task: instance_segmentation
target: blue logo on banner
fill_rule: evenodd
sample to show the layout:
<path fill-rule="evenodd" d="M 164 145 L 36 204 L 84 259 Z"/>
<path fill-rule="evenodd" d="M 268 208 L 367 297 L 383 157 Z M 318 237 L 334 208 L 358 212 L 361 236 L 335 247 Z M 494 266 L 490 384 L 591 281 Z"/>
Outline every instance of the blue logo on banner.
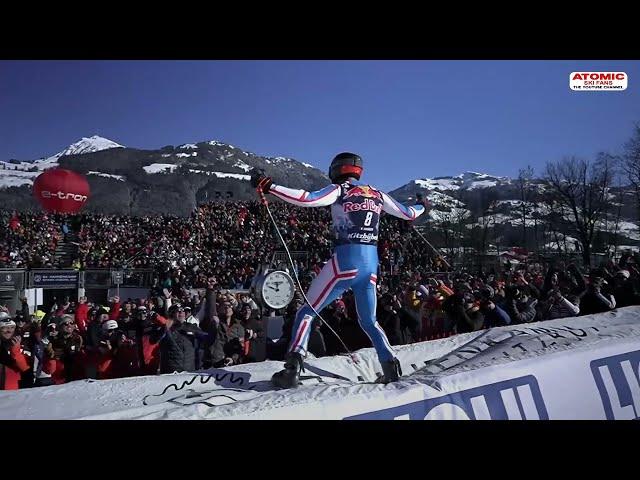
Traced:
<path fill-rule="evenodd" d="M 600 394 L 607 419 L 611 420 L 622 419 L 640 419 L 640 351 L 631 352 L 595 360 L 590 363 L 595 382 Z"/>
<path fill-rule="evenodd" d="M 522 419 L 548 419 L 548 415 L 536 378 L 530 375 L 469 389 L 439 397 L 390 408 L 349 417 L 344 419 L 371 420 L 383 420 L 404 419 L 417 420 L 440 419 L 489 419 L 493 420 Z"/>

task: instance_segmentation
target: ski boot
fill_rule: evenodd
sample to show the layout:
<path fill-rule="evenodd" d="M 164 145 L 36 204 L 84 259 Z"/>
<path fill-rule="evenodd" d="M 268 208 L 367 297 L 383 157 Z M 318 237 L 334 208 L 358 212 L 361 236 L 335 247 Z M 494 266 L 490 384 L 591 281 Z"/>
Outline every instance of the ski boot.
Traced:
<path fill-rule="evenodd" d="M 287 354 L 284 369 L 274 374 L 271 380 L 274 386 L 284 389 L 295 388 L 301 385 L 300 378 L 300 372 L 304 370 L 302 354 L 291 352 Z"/>
<path fill-rule="evenodd" d="M 392 382 L 398 381 L 399 377 L 402 376 L 402 372 L 400 363 L 397 358 L 393 358 L 391 361 L 381 362 L 382 369 L 384 374 L 376 380 L 376 383 L 382 383 L 386 384 Z"/>

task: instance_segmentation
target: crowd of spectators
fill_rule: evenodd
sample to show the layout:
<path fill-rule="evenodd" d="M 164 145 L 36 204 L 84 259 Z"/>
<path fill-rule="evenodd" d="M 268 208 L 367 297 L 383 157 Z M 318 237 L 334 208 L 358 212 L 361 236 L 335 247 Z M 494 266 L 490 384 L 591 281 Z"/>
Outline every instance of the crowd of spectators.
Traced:
<path fill-rule="evenodd" d="M 302 302 L 299 294 L 284 312 L 264 312 L 246 292 L 230 292 L 248 288 L 258 266 L 270 259 L 277 245 L 257 202 L 204 204 L 190 218 L 87 215 L 60 217 L 37 214 L 3 214 L 6 228 L 0 237 L 3 266 L 22 267 L 56 264 L 50 260 L 56 244 L 70 229 L 75 230 L 78 246 L 77 267 L 148 268 L 156 272 L 153 284 L 146 298 L 128 299 L 113 298 L 103 305 L 89 299 L 62 298 L 31 313 L 25 299 L 17 313 L 0 306 L 0 389 L 11 389 L 63 383 L 84 378 L 112 378 L 198 370 L 285 357 L 295 314 Z M 377 319 L 394 346 L 489 328 L 603 312 L 619 307 L 640 304 L 640 256 L 630 253 L 588 272 L 572 264 L 543 265 L 533 262 L 516 269 L 482 272 L 453 271 L 428 251 L 410 226 L 385 217 L 381 226 L 379 248 L 380 262 Z M 299 209 L 286 204 L 273 211 L 291 250 L 307 252 L 296 258 L 296 270 L 306 287 L 331 255 L 330 219 L 327 209 Z M 358 323 L 353 296 L 349 291 L 325 309 L 323 316 L 352 351 L 371 345 Z M 344 354 L 344 346 L 316 319 L 309 343 L 309 353 L 319 356 Z M 263 314 L 283 314 L 284 324 L 280 338 L 267 339 Z"/>
<path fill-rule="evenodd" d="M 55 255 L 56 245 L 64 235 L 61 225 L 66 224 L 60 216 L 41 213 L 22 213 L 18 215 L 12 212 L 0 210 L 0 268 L 55 268 L 61 266 Z"/>

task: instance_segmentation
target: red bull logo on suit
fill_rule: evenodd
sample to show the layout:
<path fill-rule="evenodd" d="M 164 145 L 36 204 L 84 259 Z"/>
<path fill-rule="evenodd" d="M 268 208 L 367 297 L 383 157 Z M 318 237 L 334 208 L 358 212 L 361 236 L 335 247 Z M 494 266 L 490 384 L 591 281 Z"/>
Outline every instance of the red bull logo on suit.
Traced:
<path fill-rule="evenodd" d="M 377 199 L 382 200 L 382 196 L 381 193 L 367 185 L 362 186 L 354 186 L 346 192 L 345 191 L 344 199 L 350 198 L 352 197 L 359 196 L 367 198 L 373 198 Z"/>
<path fill-rule="evenodd" d="M 380 214 L 382 210 L 382 203 L 377 203 L 371 199 L 367 199 L 363 202 L 359 203 L 349 202 L 345 202 L 343 205 L 343 210 L 347 213 L 361 211 L 371 211 Z"/>

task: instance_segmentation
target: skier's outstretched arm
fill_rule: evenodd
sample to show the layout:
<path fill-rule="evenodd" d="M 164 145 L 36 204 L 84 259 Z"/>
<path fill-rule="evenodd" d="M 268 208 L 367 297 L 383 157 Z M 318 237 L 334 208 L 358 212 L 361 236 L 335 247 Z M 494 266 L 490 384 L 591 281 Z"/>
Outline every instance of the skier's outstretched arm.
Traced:
<path fill-rule="evenodd" d="M 383 202 L 384 200 L 383 210 L 387 213 L 399 218 L 412 221 L 419 217 L 423 213 L 426 211 L 425 205 L 421 203 L 408 207 L 403 205 L 384 192 L 382 192 Z"/>
<path fill-rule="evenodd" d="M 269 192 L 278 198 L 292 204 L 303 207 L 321 207 L 331 205 L 338 199 L 340 191 L 340 186 L 335 184 L 330 185 L 320 190 L 311 192 L 300 189 L 293 189 L 274 184 L 269 187 Z"/>
<path fill-rule="evenodd" d="M 293 189 L 273 184 L 272 179 L 264 174 L 264 172 L 258 169 L 254 169 L 251 173 L 251 184 L 260 190 L 264 193 L 270 193 L 284 201 L 303 207 L 319 207 L 331 205 L 339 198 L 340 192 L 340 186 L 335 184 L 330 185 L 318 191 L 310 192 L 300 189 Z"/>

